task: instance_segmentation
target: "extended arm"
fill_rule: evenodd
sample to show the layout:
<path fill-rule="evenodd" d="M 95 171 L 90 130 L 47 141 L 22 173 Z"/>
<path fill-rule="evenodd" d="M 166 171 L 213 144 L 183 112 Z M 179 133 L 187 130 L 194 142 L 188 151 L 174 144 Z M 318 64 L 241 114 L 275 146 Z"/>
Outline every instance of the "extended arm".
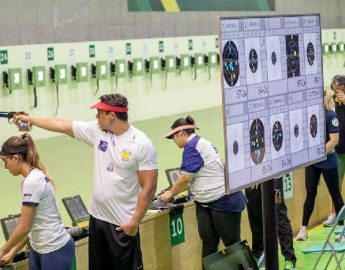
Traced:
<path fill-rule="evenodd" d="M 14 116 L 14 123 L 18 123 L 20 121 L 30 123 L 35 126 L 39 127 L 46 130 L 61 133 L 74 137 L 72 126 L 72 121 L 70 120 L 52 117 L 48 118 L 44 118 L 36 117 L 28 115 L 16 115 L 18 116 Z"/>

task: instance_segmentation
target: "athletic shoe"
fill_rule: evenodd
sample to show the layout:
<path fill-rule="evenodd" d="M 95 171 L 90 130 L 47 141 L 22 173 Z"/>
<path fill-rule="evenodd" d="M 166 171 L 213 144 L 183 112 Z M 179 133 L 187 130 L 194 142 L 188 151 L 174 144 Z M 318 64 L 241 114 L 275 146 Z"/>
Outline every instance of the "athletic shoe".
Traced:
<path fill-rule="evenodd" d="M 333 226 L 336 220 L 336 214 L 334 213 L 330 213 L 328 216 L 327 220 L 324 221 L 323 224 L 324 227 L 329 227 Z"/>
<path fill-rule="evenodd" d="M 285 262 L 284 270 L 296 270 L 295 265 L 296 264 L 291 261 L 287 260 Z"/>
<path fill-rule="evenodd" d="M 338 242 L 345 242 L 345 235 L 341 236 L 339 236 L 335 238 L 335 241 Z"/>
<path fill-rule="evenodd" d="M 308 237 L 307 228 L 306 226 L 300 226 L 300 229 L 296 237 L 296 240 L 299 241 L 306 241 Z"/>

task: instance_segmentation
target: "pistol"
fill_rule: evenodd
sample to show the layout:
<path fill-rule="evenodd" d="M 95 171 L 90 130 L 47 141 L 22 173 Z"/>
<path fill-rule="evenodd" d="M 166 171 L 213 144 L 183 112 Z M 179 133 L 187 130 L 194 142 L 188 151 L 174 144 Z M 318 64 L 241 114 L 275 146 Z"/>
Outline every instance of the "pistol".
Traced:
<path fill-rule="evenodd" d="M 14 116 L 19 115 L 27 115 L 29 114 L 23 111 L 19 112 L 13 112 L 15 111 L 9 112 L 0 111 L 0 117 L 2 118 L 6 118 L 8 119 L 8 123 L 13 124 L 14 122 Z M 14 124 L 18 125 L 19 131 L 30 131 L 32 127 L 32 125 L 28 123 L 20 121 Z"/>

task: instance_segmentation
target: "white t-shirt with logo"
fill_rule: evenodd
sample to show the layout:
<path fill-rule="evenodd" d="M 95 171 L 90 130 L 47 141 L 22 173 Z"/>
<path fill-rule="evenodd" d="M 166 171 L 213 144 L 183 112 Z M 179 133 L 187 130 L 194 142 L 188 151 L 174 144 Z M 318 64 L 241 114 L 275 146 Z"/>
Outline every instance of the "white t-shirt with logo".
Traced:
<path fill-rule="evenodd" d="M 183 157 L 180 171 L 183 173 L 192 175 L 193 179 L 190 184 L 191 191 L 195 197 L 195 200 L 201 203 L 206 203 L 214 201 L 225 195 L 225 190 L 224 167 L 219 153 L 211 142 L 193 133 L 190 136 L 183 150 Z"/>
<path fill-rule="evenodd" d="M 138 196 L 141 189 L 138 175 L 138 171 L 151 170 L 157 169 L 157 155 L 152 143 L 148 137 L 141 131 L 132 126 L 124 133 L 118 136 L 111 133 L 100 128 L 97 122 L 87 122 L 73 121 L 73 131 L 75 138 L 93 147 L 94 155 L 94 170 L 93 191 L 90 209 L 89 210 L 90 214 L 96 218 L 116 225 L 128 224 L 135 212 Z"/>
<path fill-rule="evenodd" d="M 69 241 L 70 236 L 64 227 L 56 202 L 52 184 L 43 172 L 38 169 L 33 169 L 23 181 L 22 186 L 22 204 L 28 206 L 32 206 L 36 207 L 31 231 L 29 235 L 31 247 L 37 252 L 43 254 L 57 250 L 64 246 Z"/>

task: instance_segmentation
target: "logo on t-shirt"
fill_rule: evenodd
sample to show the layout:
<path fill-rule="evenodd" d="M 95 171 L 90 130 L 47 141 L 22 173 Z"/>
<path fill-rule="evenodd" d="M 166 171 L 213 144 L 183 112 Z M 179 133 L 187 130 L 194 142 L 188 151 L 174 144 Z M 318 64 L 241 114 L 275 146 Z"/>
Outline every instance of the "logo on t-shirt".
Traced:
<path fill-rule="evenodd" d="M 340 126 L 339 125 L 338 119 L 336 118 L 335 117 L 332 121 L 332 125 L 336 127 Z"/>
<path fill-rule="evenodd" d="M 32 195 L 33 194 L 27 193 L 23 194 L 22 202 L 23 201 L 29 201 L 31 199 Z"/>
<path fill-rule="evenodd" d="M 129 161 L 131 157 L 131 152 L 128 150 L 123 150 L 121 153 L 121 159 L 124 161 Z"/>
<path fill-rule="evenodd" d="M 104 152 L 106 152 L 108 144 L 108 142 L 101 140 L 100 141 L 98 147 L 98 149 Z"/>

